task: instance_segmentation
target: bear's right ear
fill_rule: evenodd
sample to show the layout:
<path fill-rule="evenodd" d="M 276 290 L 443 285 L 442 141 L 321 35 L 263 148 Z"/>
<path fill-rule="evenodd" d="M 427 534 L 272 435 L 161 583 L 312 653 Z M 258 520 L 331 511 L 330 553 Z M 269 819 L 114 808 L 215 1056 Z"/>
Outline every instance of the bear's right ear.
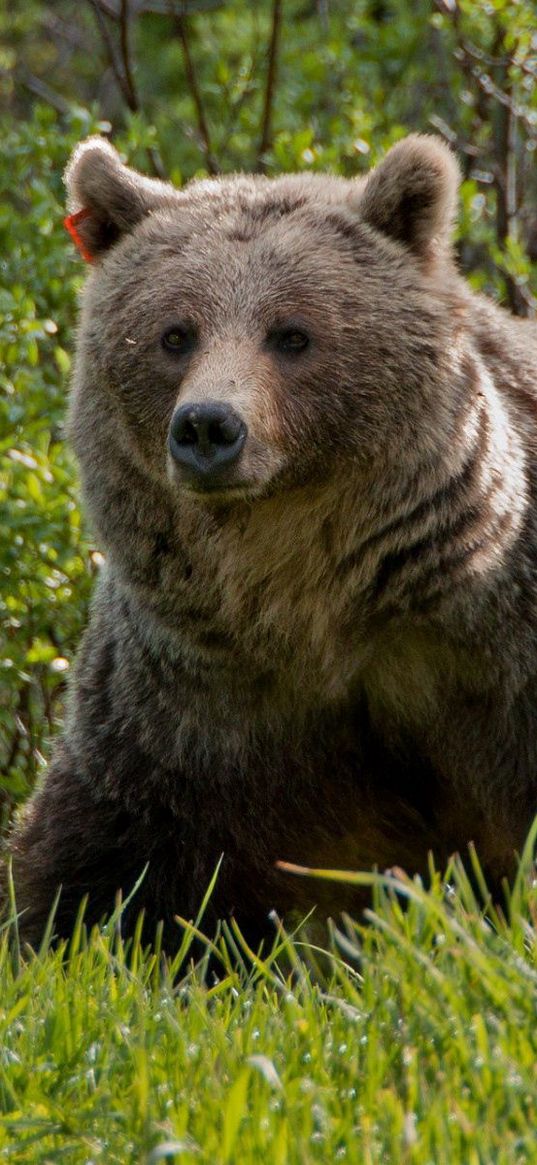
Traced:
<path fill-rule="evenodd" d="M 419 259 L 427 261 L 438 249 L 445 250 L 449 245 L 456 205 L 460 173 L 455 157 L 443 141 L 435 136 L 412 134 L 392 147 L 385 158 L 370 174 L 362 187 L 358 205 L 361 218 L 379 232 L 408 248 Z"/>
<path fill-rule="evenodd" d="M 117 152 L 106 139 L 94 136 L 77 146 L 65 171 L 64 180 L 67 188 L 69 215 L 65 223 L 85 259 L 92 261 L 105 252 L 125 233 L 130 231 L 149 212 L 173 197 L 173 188 L 163 182 L 145 177 L 122 164 Z"/>

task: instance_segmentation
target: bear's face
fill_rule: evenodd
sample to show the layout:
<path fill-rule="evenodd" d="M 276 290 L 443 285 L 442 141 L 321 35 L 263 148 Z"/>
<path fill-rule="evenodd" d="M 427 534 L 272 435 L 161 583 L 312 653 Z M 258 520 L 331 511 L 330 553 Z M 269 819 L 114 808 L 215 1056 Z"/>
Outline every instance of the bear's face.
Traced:
<path fill-rule="evenodd" d="M 121 413 L 132 453 L 164 487 L 193 495 L 206 505 L 259 496 L 330 477 L 336 468 L 367 475 L 392 450 L 396 431 L 400 450 L 414 441 L 417 424 L 436 430 L 442 405 L 434 395 L 440 356 L 446 345 L 446 305 L 430 272 L 450 224 L 456 180 L 452 155 L 430 139 L 411 138 L 396 148 L 364 184 L 311 175 L 272 179 L 237 177 L 192 184 L 182 192 L 127 171 L 108 144 L 92 139 L 76 153 L 67 177 L 74 202 L 88 211 L 78 227 L 97 265 L 87 288 L 78 366 L 85 369 L 79 395 L 92 394 L 103 407 Z"/>

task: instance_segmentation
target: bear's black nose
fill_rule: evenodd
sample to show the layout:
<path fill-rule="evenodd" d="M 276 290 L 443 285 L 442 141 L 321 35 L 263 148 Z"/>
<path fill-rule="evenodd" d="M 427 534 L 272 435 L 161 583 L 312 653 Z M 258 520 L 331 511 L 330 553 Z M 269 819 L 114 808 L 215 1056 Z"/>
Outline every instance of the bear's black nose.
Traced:
<path fill-rule="evenodd" d="M 169 449 L 175 461 L 197 478 L 210 479 L 237 460 L 247 435 L 247 426 L 237 412 L 227 403 L 210 402 L 186 404 L 177 409 L 172 418 L 169 436 Z"/>

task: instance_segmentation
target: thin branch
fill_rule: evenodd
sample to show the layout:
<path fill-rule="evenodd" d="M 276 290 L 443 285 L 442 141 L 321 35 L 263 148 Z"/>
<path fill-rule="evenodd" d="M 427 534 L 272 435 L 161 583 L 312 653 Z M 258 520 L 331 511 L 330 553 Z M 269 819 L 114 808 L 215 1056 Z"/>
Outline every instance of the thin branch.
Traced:
<path fill-rule="evenodd" d="M 17 693 L 17 700 L 13 715 L 15 729 L 11 739 L 6 758 L 4 759 L 3 768 L 7 775 L 15 762 L 18 754 L 21 741 L 25 737 L 26 733 L 24 722 L 24 717 L 27 713 L 29 697 L 29 686 L 26 682 Z"/>
<path fill-rule="evenodd" d="M 18 77 L 21 84 L 32 93 L 62 115 L 68 114 L 71 108 L 68 102 L 41 79 L 36 77 L 31 74 L 23 74 Z"/>
<path fill-rule="evenodd" d="M 121 0 L 120 13 L 120 46 L 124 77 L 128 96 L 129 108 L 134 112 L 138 112 L 140 108 L 140 104 L 135 85 L 133 71 L 131 65 L 129 35 L 129 0 Z"/>
<path fill-rule="evenodd" d="M 88 0 L 94 11 L 101 38 L 106 54 L 108 61 L 121 94 L 127 104 L 129 105 L 129 94 L 125 79 L 120 62 L 118 59 L 112 37 L 98 0 Z"/>
<path fill-rule="evenodd" d="M 119 11 L 118 7 L 108 3 L 104 0 L 96 0 L 98 6 L 102 13 L 114 20 L 119 20 Z"/>
<path fill-rule="evenodd" d="M 510 68 L 517 68 L 526 75 L 536 77 L 536 72 L 529 59 L 516 59 L 517 48 L 510 54 L 502 53 L 498 44 L 491 53 L 486 53 L 462 36 L 459 5 L 453 0 L 434 0 L 435 8 L 450 19 L 456 36 L 455 58 L 470 83 L 474 83 L 481 94 L 487 99 L 493 98 L 498 103 L 510 109 L 515 117 L 521 122 L 530 138 L 537 137 L 537 123 L 513 97 L 511 89 L 507 92 L 499 86 L 482 66 L 488 64 L 492 67 L 501 68 L 505 76 Z"/>
<path fill-rule="evenodd" d="M 48 11 L 43 14 L 42 27 L 48 37 L 54 38 L 68 45 L 70 49 L 80 50 L 87 52 L 87 37 L 85 32 L 80 27 L 73 25 L 65 18 L 60 15 Z"/>
<path fill-rule="evenodd" d="M 537 135 L 537 124 L 533 118 L 525 112 L 524 108 L 515 102 L 510 92 L 506 92 L 495 83 L 489 74 L 481 70 L 479 66 L 467 61 L 465 54 L 465 46 L 461 45 L 459 50 L 454 53 L 456 58 L 461 64 L 468 64 L 467 73 L 475 82 L 477 86 L 487 98 L 493 98 L 500 105 L 509 109 L 512 113 L 523 125 L 529 137 L 534 139 Z M 515 63 L 511 59 L 509 64 Z"/>
<path fill-rule="evenodd" d="M 512 89 L 508 73 L 508 67 L 502 65 L 496 67 L 500 80 L 501 90 L 507 100 L 497 103 L 494 111 L 493 130 L 497 163 L 494 168 L 494 174 L 496 194 L 496 236 L 501 249 L 505 250 L 507 239 L 511 236 L 516 238 L 517 230 L 516 201 L 516 156 L 515 152 L 516 132 L 516 118 L 513 113 L 511 98 Z M 517 283 L 509 274 L 505 273 L 507 297 L 509 305 L 513 311 L 517 310 L 518 302 Z"/>
<path fill-rule="evenodd" d="M 503 53 L 505 33 L 499 25 L 497 31 L 494 56 L 501 62 L 496 66 L 497 82 L 496 87 L 505 97 L 504 101 L 496 101 L 496 107 L 494 111 L 493 128 L 498 163 L 495 169 L 496 207 L 496 233 L 500 249 L 505 252 L 508 239 L 518 237 L 518 207 L 517 188 L 518 184 L 517 153 L 518 119 L 515 104 L 512 98 L 512 83 L 509 58 L 505 61 Z M 514 314 L 525 316 L 530 315 L 533 305 L 533 298 L 526 287 L 509 272 L 504 272 L 507 301 Z"/>
<path fill-rule="evenodd" d="M 518 58 L 516 54 L 517 49 L 506 55 L 499 57 L 490 54 L 481 49 L 469 40 L 464 40 L 464 50 L 467 55 L 477 61 L 485 65 L 496 67 L 498 66 L 507 67 L 511 66 L 519 69 L 524 74 L 534 78 L 537 77 L 537 68 L 531 64 L 529 60 L 522 57 Z"/>
<path fill-rule="evenodd" d="M 328 34 L 329 30 L 329 5 L 328 0 L 317 0 L 317 7 L 322 29 L 324 34 Z"/>
<path fill-rule="evenodd" d="M 272 144 L 272 122 L 273 108 L 276 84 L 278 52 L 280 36 L 282 4 L 281 0 L 273 0 L 271 33 L 268 54 L 268 64 L 262 120 L 261 137 L 258 153 L 258 169 L 266 169 L 266 156 Z"/>
<path fill-rule="evenodd" d="M 500 251 L 505 253 L 509 238 L 517 238 L 520 208 L 523 202 L 523 172 L 518 162 L 517 140 L 521 126 L 527 138 L 536 139 L 537 127 L 524 108 L 517 102 L 512 70 L 516 68 L 531 75 L 534 67 L 517 58 L 518 44 L 510 53 L 506 52 L 505 30 L 500 20 L 496 18 L 494 41 L 487 53 L 466 40 L 461 25 L 461 14 L 457 0 L 435 0 L 435 7 L 450 19 L 455 35 L 454 56 L 464 77 L 482 102 L 481 117 L 492 124 L 494 163 L 491 167 L 496 198 L 496 238 Z M 529 289 L 500 263 L 508 304 L 515 314 L 525 316 L 532 314 L 535 304 Z M 490 72 L 483 67 L 489 66 Z"/>
<path fill-rule="evenodd" d="M 129 110 L 134 113 L 140 113 L 143 109 L 135 86 L 129 39 L 129 0 L 121 0 L 120 15 L 119 46 L 119 56 L 116 50 L 112 36 L 101 7 L 99 0 L 89 0 L 95 14 L 102 41 L 108 61 L 121 94 Z M 162 179 L 167 177 L 158 150 L 153 147 L 147 147 L 146 151 L 153 174 Z"/>
<path fill-rule="evenodd" d="M 174 17 L 174 26 L 181 43 L 187 81 L 196 114 L 198 131 L 202 146 L 206 166 L 209 173 L 215 175 L 219 173 L 219 168 L 214 156 L 212 149 L 209 131 L 190 47 L 186 17 L 182 14 Z"/>
<path fill-rule="evenodd" d="M 220 142 L 220 151 L 224 157 L 229 143 L 234 132 L 236 123 L 239 115 L 246 102 L 250 99 L 255 91 L 255 87 L 253 77 L 253 69 L 245 82 L 241 93 L 234 105 L 230 102 L 232 116 L 233 120 L 228 122 L 224 135 Z"/>

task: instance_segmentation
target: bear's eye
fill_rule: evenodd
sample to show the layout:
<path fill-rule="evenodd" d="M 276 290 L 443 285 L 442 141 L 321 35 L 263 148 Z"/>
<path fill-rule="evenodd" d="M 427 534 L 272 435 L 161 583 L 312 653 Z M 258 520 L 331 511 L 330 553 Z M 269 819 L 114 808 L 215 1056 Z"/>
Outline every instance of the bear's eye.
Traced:
<path fill-rule="evenodd" d="M 279 329 L 273 332 L 269 336 L 269 341 L 276 350 L 284 354 L 294 355 L 303 351 L 310 345 L 310 337 L 303 331 L 296 328 L 289 328 L 287 329 Z"/>
<path fill-rule="evenodd" d="M 184 325 L 175 325 L 166 329 L 161 338 L 161 343 L 164 348 L 169 351 L 181 355 L 185 354 L 191 350 L 195 344 L 196 340 L 196 333 L 194 328 Z"/>

